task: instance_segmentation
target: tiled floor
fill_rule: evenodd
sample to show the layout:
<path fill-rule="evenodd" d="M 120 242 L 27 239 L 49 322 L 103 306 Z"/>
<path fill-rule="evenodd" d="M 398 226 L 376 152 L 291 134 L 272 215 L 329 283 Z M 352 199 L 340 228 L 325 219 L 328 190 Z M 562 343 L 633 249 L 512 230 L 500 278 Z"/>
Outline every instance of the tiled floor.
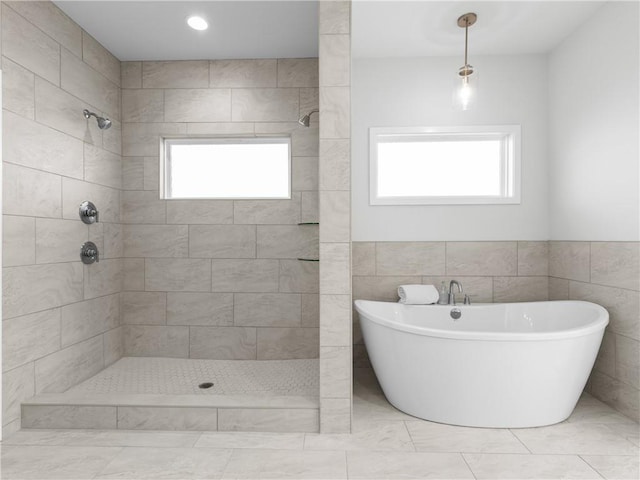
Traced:
<path fill-rule="evenodd" d="M 638 454 L 640 443 L 638 425 L 590 396 L 584 396 L 570 419 L 559 425 L 530 429 L 505 430 L 464 428 L 425 422 L 397 411 L 386 402 L 370 371 L 357 371 L 354 392 L 354 433 L 350 435 L 168 432 L 72 430 L 20 431 L 5 441 L 2 447 L 2 479 L 338 479 L 561 479 L 639 479 Z"/>
<path fill-rule="evenodd" d="M 298 395 L 305 396 L 318 395 L 318 359 L 310 359 L 258 361 L 252 360 L 211 360 L 163 358 L 125 357 L 92 377 L 69 390 L 68 394 L 190 394 L 213 395 Z M 200 389 L 199 385 L 208 382 L 215 384 L 210 389 Z"/>

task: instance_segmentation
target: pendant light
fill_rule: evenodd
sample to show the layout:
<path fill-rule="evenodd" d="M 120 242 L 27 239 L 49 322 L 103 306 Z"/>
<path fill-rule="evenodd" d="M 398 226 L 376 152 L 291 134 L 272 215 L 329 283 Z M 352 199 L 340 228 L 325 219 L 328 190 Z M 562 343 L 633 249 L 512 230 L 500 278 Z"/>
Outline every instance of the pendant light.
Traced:
<path fill-rule="evenodd" d="M 453 98 L 454 107 L 461 110 L 468 110 L 473 107 L 477 99 L 477 93 L 478 74 L 468 62 L 468 31 L 469 27 L 475 24 L 478 16 L 474 13 L 466 13 L 458 18 L 457 25 L 465 30 L 464 65 L 460 68 L 456 74 L 455 84 Z"/>

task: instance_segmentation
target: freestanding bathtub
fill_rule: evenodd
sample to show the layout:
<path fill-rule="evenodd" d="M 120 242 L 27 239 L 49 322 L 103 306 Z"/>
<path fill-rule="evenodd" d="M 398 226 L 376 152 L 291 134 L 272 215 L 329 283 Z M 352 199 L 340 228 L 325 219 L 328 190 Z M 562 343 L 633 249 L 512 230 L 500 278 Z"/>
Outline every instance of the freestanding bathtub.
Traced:
<path fill-rule="evenodd" d="M 465 426 L 515 428 L 541 426 L 561 422 L 571 414 L 585 385 L 595 360 L 608 320 L 608 312 L 600 305 L 579 301 L 559 301 L 501 304 L 459 305 L 405 305 L 397 303 L 356 300 L 355 305 L 360 317 L 361 326 L 368 353 L 376 375 L 389 402 L 400 410 L 417 417 L 436 422 Z M 461 315 L 459 319 L 452 318 L 452 313 Z"/>

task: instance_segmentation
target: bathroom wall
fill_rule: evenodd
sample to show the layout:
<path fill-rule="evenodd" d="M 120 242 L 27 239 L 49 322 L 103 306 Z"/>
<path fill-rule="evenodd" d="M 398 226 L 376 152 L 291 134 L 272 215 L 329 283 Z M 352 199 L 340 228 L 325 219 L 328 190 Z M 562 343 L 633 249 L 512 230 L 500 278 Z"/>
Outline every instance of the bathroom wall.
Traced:
<path fill-rule="evenodd" d="M 120 216 L 121 161 L 120 106 L 120 62 L 50 2 L 2 2 L 3 144 L 3 425 L 5 435 L 19 428 L 20 402 L 36 393 L 62 391 L 96 373 L 122 356 L 119 301 L 122 267 Z M 100 210 L 100 223 L 88 227 L 78 218 L 78 207 L 83 200 L 92 200 Z M 87 240 L 95 241 L 101 252 L 100 263 L 84 266 L 79 257 L 80 245 Z M 94 119 L 86 120 L 81 112 L 86 108 L 113 119 L 113 128 L 100 131 Z"/>
<path fill-rule="evenodd" d="M 514 302 L 547 300 L 549 293 L 548 264 L 548 241 L 505 241 L 501 242 L 353 242 L 353 298 L 383 301 L 398 301 L 397 286 L 405 284 L 433 284 L 439 289 L 443 280 L 449 288 L 449 281 L 456 278 L 473 302 Z M 357 312 L 354 317 L 354 367 L 368 367 L 369 363 L 359 326 Z M 465 296 L 457 295 L 457 301 L 462 302 Z"/>
<path fill-rule="evenodd" d="M 546 55 L 473 56 L 470 60 L 480 74 L 478 107 L 466 112 L 454 110 L 451 103 L 454 77 L 463 59 L 458 57 L 389 58 L 355 58 L 353 64 L 353 111 L 352 182 L 353 220 L 352 233 L 354 241 L 453 241 L 548 240 L 548 227 L 547 76 Z M 369 127 L 405 126 L 502 125 L 519 123 L 522 127 L 522 201 L 520 205 L 382 206 L 369 206 Z"/>
<path fill-rule="evenodd" d="M 638 78 L 639 62 L 638 4 L 634 2 L 608 2 L 549 54 L 512 57 L 480 57 L 471 61 L 480 70 L 480 101 L 489 101 L 470 113 L 450 110 L 451 83 L 448 76 L 440 78 L 432 72 L 454 72 L 460 59 L 437 58 L 415 59 L 358 59 L 354 62 L 353 237 L 353 297 L 396 301 L 396 286 L 405 283 L 435 283 L 452 278 L 461 279 L 464 287 L 480 301 L 511 301 L 571 299 L 592 301 L 608 308 L 610 320 L 595 368 L 586 390 L 633 419 L 639 419 L 640 337 L 640 255 Z M 375 207 L 368 206 L 368 126 L 452 125 L 461 124 L 521 123 L 523 139 L 523 201 L 521 206 Z M 354 361 L 356 366 L 368 366 L 355 315 L 354 320 Z"/>
<path fill-rule="evenodd" d="M 351 433 L 352 400 L 351 281 L 351 207 L 350 194 L 351 154 L 351 1 L 319 1 L 319 17 L 320 131 L 319 187 L 320 191 L 319 211 L 320 215 L 320 432 L 325 433 Z"/>
<path fill-rule="evenodd" d="M 298 226 L 300 222 L 318 222 L 318 115 L 312 115 L 309 129 L 297 124 L 298 117 L 318 107 L 318 60 L 311 59 L 288 59 L 142 62 L 122 62 L 123 176 L 122 209 L 125 278 L 122 299 L 122 320 L 125 325 L 124 346 L 126 355 L 219 359 L 271 359 L 316 358 L 319 353 L 318 309 L 319 263 L 297 261 L 298 257 L 318 259 L 318 225 Z M 292 135 L 292 198 L 288 200 L 160 200 L 159 195 L 159 140 L 162 135 L 275 135 Z"/>
<path fill-rule="evenodd" d="M 550 151 L 551 157 L 550 198 L 550 297 L 592 301 L 605 306 L 610 314 L 610 321 L 588 389 L 594 395 L 635 420 L 640 419 L 640 245 L 639 110 L 639 5 L 635 2 L 608 2 L 549 54 Z"/>

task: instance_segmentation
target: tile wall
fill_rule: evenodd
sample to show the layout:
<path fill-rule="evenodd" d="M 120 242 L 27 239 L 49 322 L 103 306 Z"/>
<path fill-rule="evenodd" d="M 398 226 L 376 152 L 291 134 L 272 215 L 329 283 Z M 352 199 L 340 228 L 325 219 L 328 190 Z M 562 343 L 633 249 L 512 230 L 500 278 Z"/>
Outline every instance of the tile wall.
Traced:
<path fill-rule="evenodd" d="M 639 242 L 518 242 L 353 242 L 353 298 L 397 302 L 397 285 L 419 283 L 440 286 L 443 279 L 447 284 L 452 279 L 460 280 L 465 290 L 475 302 L 512 302 L 550 300 L 581 300 L 594 302 L 607 308 L 610 318 L 597 361 L 586 389 L 595 396 L 637 422 L 639 417 L 640 377 L 640 246 Z M 359 327 L 356 313 L 354 317 L 354 366 L 367 367 L 369 363 Z"/>
<path fill-rule="evenodd" d="M 125 279 L 122 306 L 125 354 L 131 356 L 153 356 L 210 359 L 286 359 L 318 357 L 319 334 L 318 321 L 319 263 L 298 261 L 297 257 L 318 259 L 318 225 L 297 225 L 303 222 L 318 222 L 318 115 L 312 115 L 309 129 L 298 125 L 297 118 L 318 107 L 318 60 L 310 59 L 288 59 L 142 62 L 122 62 L 123 177 L 122 210 Z M 160 200 L 159 195 L 159 142 L 162 135 L 194 136 L 255 135 L 292 135 L 292 196 L 290 200 L 253 201 L 207 200 Z"/>
<path fill-rule="evenodd" d="M 610 314 L 610 319 L 595 367 L 586 389 L 598 398 L 634 420 L 640 422 L 640 242 L 566 242 L 551 241 L 549 251 L 549 293 L 552 300 L 566 299 L 590 301 L 604 306 Z"/>
<path fill-rule="evenodd" d="M 1 2 L 3 96 L 3 373 L 3 431 L 7 434 L 19 427 L 20 401 L 42 392 L 60 392 L 103 369 L 122 355 L 119 296 L 122 278 L 122 234 L 120 225 L 121 151 L 120 114 L 120 62 L 50 2 Z M 78 218 L 78 207 L 83 200 L 92 200 L 100 211 L 100 223 L 88 227 Z M 79 259 L 80 245 L 90 239 L 98 245 L 101 255 L 100 263 L 84 266 Z M 107 131 L 99 130 L 95 119 L 85 120 L 82 111 L 86 108 L 111 119 L 114 125 Z"/>
<path fill-rule="evenodd" d="M 350 109 L 351 61 L 350 45 L 351 1 L 321 1 L 319 5 L 319 69 L 321 122 L 320 136 L 320 274 L 320 430 L 324 433 L 347 433 L 351 431 L 352 381 L 351 298 L 351 195 L 350 175 L 351 115 Z"/>

